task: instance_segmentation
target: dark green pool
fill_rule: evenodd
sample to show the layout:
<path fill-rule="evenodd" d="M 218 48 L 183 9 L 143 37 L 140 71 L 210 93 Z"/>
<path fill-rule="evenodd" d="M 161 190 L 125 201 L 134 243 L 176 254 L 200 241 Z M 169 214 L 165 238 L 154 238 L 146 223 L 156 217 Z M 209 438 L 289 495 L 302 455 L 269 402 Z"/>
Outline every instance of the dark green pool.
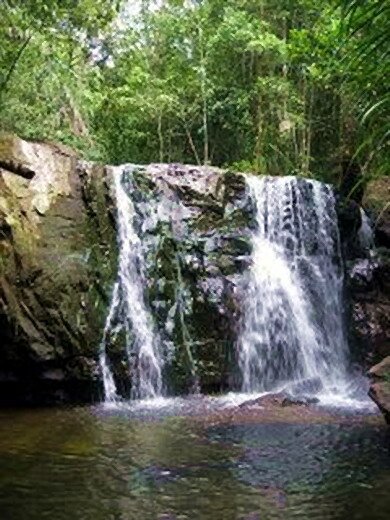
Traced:
<path fill-rule="evenodd" d="M 9 410 L 0 412 L 0 520 L 90 520 L 195 519 L 216 520 L 305 519 L 388 520 L 390 516 L 390 471 L 389 436 L 386 426 L 368 421 L 321 421 L 310 424 L 271 422 L 246 424 L 226 423 L 213 426 L 195 416 L 156 415 L 156 411 L 106 410 L 102 407 L 73 409 Z"/>

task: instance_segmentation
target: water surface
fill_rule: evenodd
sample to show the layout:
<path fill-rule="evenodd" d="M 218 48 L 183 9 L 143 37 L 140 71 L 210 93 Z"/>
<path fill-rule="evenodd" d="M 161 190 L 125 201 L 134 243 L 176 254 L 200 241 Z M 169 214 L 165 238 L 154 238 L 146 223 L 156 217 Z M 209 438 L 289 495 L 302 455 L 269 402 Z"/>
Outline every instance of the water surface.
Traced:
<path fill-rule="evenodd" d="M 179 406 L 122 407 L 118 408 L 90 407 L 63 409 L 6 410 L 0 412 L 0 508 L 2 520 L 42 520 L 47 518 L 59 520 L 208 519 L 212 520 L 259 519 L 338 519 L 387 520 L 390 516 L 390 474 L 389 435 L 386 426 L 369 416 L 360 418 L 336 415 L 331 421 L 327 415 L 312 422 L 286 419 L 246 421 L 238 416 L 237 420 L 210 421 L 196 413 L 195 406 L 191 402 L 188 411 Z"/>

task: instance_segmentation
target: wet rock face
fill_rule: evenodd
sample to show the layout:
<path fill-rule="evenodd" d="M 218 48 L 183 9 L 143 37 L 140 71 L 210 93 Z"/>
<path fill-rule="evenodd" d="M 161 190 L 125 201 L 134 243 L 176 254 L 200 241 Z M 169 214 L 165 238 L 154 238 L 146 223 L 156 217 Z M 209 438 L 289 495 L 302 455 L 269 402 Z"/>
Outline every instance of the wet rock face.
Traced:
<path fill-rule="evenodd" d="M 346 262 L 348 298 L 350 302 L 350 343 L 353 355 L 368 370 L 372 365 L 377 364 L 372 370 L 372 380 L 370 395 L 384 413 L 388 421 L 388 413 L 382 403 L 388 400 L 388 387 L 383 381 L 379 382 L 374 374 L 382 359 L 390 355 L 390 213 L 390 178 L 382 178 L 368 182 L 361 204 L 366 213 L 362 213 L 356 203 L 342 203 L 339 213 L 341 234 Z"/>
<path fill-rule="evenodd" d="M 25 142 L 13 136 L 1 135 L 0 141 L 0 402 L 46 402 L 90 399 L 98 391 L 99 375 L 96 359 L 109 294 L 115 270 L 115 231 L 111 212 L 113 208 L 108 179 L 103 168 L 82 163 L 72 151 L 62 146 Z"/>
<path fill-rule="evenodd" d="M 390 424 L 390 355 L 381 361 L 381 362 L 370 369 L 369 374 L 372 382 L 370 387 L 369 394 L 382 412 L 387 423 Z"/>
<path fill-rule="evenodd" d="M 368 182 L 363 198 L 362 206 L 365 214 L 354 201 L 348 202 L 341 200 L 339 206 L 339 223 L 344 255 L 346 262 L 348 299 L 350 303 L 350 342 L 353 353 L 356 359 L 364 364 L 367 369 L 390 353 L 390 250 L 386 246 L 387 242 L 382 233 L 390 214 L 388 206 L 390 183 L 387 178 Z"/>
<path fill-rule="evenodd" d="M 369 374 L 371 381 L 369 394 L 382 412 L 387 423 L 390 424 L 390 263 L 389 259 L 382 256 L 379 261 L 378 271 L 375 273 L 376 279 L 376 292 L 367 292 L 367 296 L 361 297 L 354 305 L 354 316 L 358 337 L 363 340 L 366 347 L 368 347 L 367 356 L 368 365 L 377 364 L 369 370 Z"/>
<path fill-rule="evenodd" d="M 354 328 L 352 343 L 359 355 L 359 361 L 363 361 L 367 368 L 378 362 L 384 357 L 390 354 L 390 261 L 378 254 L 374 259 L 356 259 L 349 271 L 349 287 L 352 309 L 352 324 Z"/>
<path fill-rule="evenodd" d="M 252 223 L 253 209 L 247 195 L 244 176 L 209 168 L 177 165 L 151 165 L 144 168 L 138 167 L 123 179 L 127 190 L 132 196 L 137 218 L 138 232 L 145 247 L 147 270 L 145 278 L 147 285 L 147 299 L 155 317 L 159 336 L 165 345 L 168 375 L 165 380 L 169 381 L 171 393 L 182 393 L 198 387 L 205 392 L 218 391 L 235 385 L 235 344 L 238 332 L 242 293 L 242 272 L 248 267 L 250 254 L 250 227 Z"/>
<path fill-rule="evenodd" d="M 12 136 L 2 135 L 0 143 L 0 403 L 86 401 L 100 396 L 101 376 L 98 361 L 102 332 L 117 268 L 116 217 L 112 170 L 80 161 L 71 150 L 58 145 L 26 142 Z M 135 223 L 146 254 L 147 272 L 143 273 L 146 299 L 151 309 L 168 361 L 166 379 L 170 384 L 169 392 L 180 393 L 197 387 L 206 392 L 234 386 L 235 342 L 237 337 L 242 295 L 241 274 L 248 266 L 250 251 L 249 231 L 253 210 L 247 198 L 244 176 L 209 168 L 185 167 L 177 165 L 151 165 L 137 168 L 123 181 L 134 205 L 136 214 Z M 109 357 L 119 387 L 127 388 L 129 374 L 122 351 L 124 338 L 119 335 L 109 347 Z"/>
<path fill-rule="evenodd" d="M 101 380 L 98 362 L 99 348 L 111 291 L 117 272 L 116 215 L 111 169 L 84 163 L 70 150 L 63 146 L 25 142 L 10 135 L 0 137 L 0 402 L 29 402 L 86 401 L 99 395 Z M 144 274 L 145 295 L 167 358 L 165 380 L 170 382 L 169 393 L 182 393 L 198 387 L 204 392 L 217 391 L 238 386 L 236 342 L 245 302 L 245 275 L 250 262 L 251 230 L 255 225 L 254 207 L 248 197 L 244 176 L 211 168 L 176 165 L 152 165 L 124 171 L 123 183 L 133 202 L 136 215 L 135 224 L 145 250 L 146 270 Z M 359 236 L 362 226 L 362 215 L 357 204 L 340 206 L 339 214 L 341 235 L 347 264 L 347 278 L 351 307 L 352 341 L 358 358 L 368 367 L 390 354 L 390 255 L 386 245 L 387 202 L 378 202 L 379 193 L 386 192 L 382 186 L 362 200 L 373 222 L 385 224 L 374 234 L 378 253 L 373 257 Z M 125 388 L 128 384 L 129 372 L 123 357 L 124 338 L 117 334 L 116 341 L 109 345 L 108 353 L 116 379 Z M 375 380 L 371 394 L 378 403 L 382 401 L 383 386 L 377 388 Z"/>
<path fill-rule="evenodd" d="M 359 244 L 358 234 L 362 224 L 362 221 L 360 207 L 354 200 L 348 201 L 342 198 L 338 198 L 337 203 L 337 211 L 338 215 L 340 236 L 344 258 L 348 260 L 352 260 L 361 256 L 365 257 L 365 253 L 361 248 Z"/>

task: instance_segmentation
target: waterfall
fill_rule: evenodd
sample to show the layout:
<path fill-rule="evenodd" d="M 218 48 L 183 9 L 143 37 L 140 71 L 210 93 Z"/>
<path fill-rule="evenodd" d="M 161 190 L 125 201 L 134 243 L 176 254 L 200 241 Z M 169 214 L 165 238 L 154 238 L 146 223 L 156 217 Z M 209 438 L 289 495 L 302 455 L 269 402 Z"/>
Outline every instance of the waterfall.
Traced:
<path fill-rule="evenodd" d="M 114 378 L 110 368 L 106 353 L 107 339 L 112 327 L 114 317 L 119 306 L 119 301 L 118 297 L 119 289 L 118 281 L 114 286 L 109 312 L 107 316 L 105 326 L 104 328 L 102 341 L 100 347 L 100 353 L 99 360 L 103 382 L 104 396 L 106 402 L 115 402 L 118 398 Z"/>
<path fill-rule="evenodd" d="M 114 175 L 117 209 L 117 234 L 119 253 L 117 282 L 114 289 L 105 328 L 100 357 L 100 362 L 103 379 L 106 401 L 115 400 L 116 393 L 113 375 L 108 365 L 106 353 L 107 335 L 112 330 L 115 317 L 118 317 L 125 330 L 126 342 L 126 351 L 131 373 L 131 399 L 153 398 L 163 394 L 162 373 L 164 361 L 159 349 L 159 339 L 154 331 L 153 320 L 144 298 L 144 285 L 145 259 L 141 240 L 136 231 L 135 224 L 136 217 L 133 204 L 123 185 L 123 177 L 125 173 L 131 189 L 131 180 L 132 166 L 114 168 Z"/>
<path fill-rule="evenodd" d="M 358 238 L 360 246 L 370 257 L 374 249 L 374 235 L 371 222 L 365 211 L 360 207 L 361 219 L 361 224 L 360 228 L 358 232 Z"/>
<path fill-rule="evenodd" d="M 252 264 L 248 277 L 243 328 L 239 343 L 239 363 L 242 376 L 242 391 L 247 392 L 275 391 L 285 389 L 294 392 L 304 391 L 309 393 L 330 392 L 345 385 L 348 347 L 344 332 L 342 300 L 343 282 L 343 269 L 334 196 L 331 188 L 319 182 L 291 177 L 259 177 L 247 176 L 248 192 L 255 206 L 256 228 L 252 234 L 253 245 Z"/>

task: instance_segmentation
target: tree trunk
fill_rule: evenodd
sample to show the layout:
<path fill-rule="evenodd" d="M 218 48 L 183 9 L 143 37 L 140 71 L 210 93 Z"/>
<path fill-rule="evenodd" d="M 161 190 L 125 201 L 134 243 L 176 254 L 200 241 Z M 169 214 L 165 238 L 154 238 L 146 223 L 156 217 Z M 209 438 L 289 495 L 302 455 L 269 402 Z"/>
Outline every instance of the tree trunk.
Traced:
<path fill-rule="evenodd" d="M 207 93 L 207 76 L 203 43 L 203 33 L 202 28 L 199 24 L 198 29 L 200 50 L 201 70 L 201 90 L 202 96 L 203 112 L 202 116 L 203 122 L 202 124 L 203 128 L 203 160 L 204 164 L 209 164 L 209 146 L 208 123 L 208 116 Z"/>
<path fill-rule="evenodd" d="M 26 39 L 21 46 L 16 54 L 14 59 L 7 73 L 3 82 L 1 83 L 0 88 L 0 99 L 2 95 L 7 89 L 8 84 L 24 51 L 32 38 L 32 34 L 26 38 Z"/>
<path fill-rule="evenodd" d="M 185 124 L 185 129 L 189 144 L 194 155 L 197 165 L 201 165 L 201 163 L 199 155 L 197 151 L 190 132 L 186 125 Z"/>
<path fill-rule="evenodd" d="M 158 123 L 157 127 L 159 142 L 159 159 L 160 163 L 164 163 L 164 142 L 162 128 L 162 115 L 163 114 L 159 113 L 158 118 Z"/>

